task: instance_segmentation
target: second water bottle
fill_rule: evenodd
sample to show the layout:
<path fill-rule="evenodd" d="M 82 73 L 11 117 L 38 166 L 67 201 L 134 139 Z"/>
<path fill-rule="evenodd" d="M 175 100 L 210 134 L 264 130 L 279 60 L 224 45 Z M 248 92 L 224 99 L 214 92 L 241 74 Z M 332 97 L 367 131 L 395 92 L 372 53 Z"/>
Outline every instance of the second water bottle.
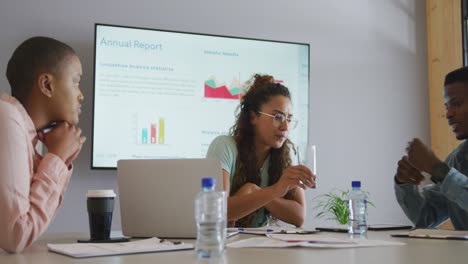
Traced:
<path fill-rule="evenodd" d="M 367 214 L 367 195 L 361 189 L 361 181 L 352 181 L 352 189 L 350 193 L 349 191 L 348 198 L 349 218 L 348 233 L 351 235 L 356 235 L 365 236 L 367 233 L 367 220 L 366 222 Z"/>

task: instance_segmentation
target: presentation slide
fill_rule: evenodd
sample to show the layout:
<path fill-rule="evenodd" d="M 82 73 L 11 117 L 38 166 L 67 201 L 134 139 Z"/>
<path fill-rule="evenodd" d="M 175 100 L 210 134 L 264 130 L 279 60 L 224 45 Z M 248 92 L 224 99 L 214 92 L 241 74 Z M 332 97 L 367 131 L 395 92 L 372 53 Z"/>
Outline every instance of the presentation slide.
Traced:
<path fill-rule="evenodd" d="M 293 143 L 305 143 L 307 139 L 309 71 L 309 44 L 303 44 L 165 31 L 97 24 L 95 35 L 95 71 L 92 168 L 115 168 L 119 159 L 182 158 L 204 158 L 211 141 L 217 136 L 228 134 L 235 121 L 235 111 L 243 94 L 244 83 L 256 73 L 273 75 L 276 80 L 289 88 L 292 96 L 294 118 L 299 120 L 298 127 L 290 132 Z"/>

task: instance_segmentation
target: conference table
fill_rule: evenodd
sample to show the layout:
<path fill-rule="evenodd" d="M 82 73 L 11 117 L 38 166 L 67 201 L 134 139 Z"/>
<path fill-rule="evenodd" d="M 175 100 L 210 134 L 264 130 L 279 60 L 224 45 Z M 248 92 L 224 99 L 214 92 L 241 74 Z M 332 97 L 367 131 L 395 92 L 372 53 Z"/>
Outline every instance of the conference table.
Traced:
<path fill-rule="evenodd" d="M 74 243 L 78 239 L 84 239 L 89 238 L 87 233 L 47 233 L 31 246 L 19 254 L 10 254 L 0 250 L 0 264 L 27 264 L 32 263 L 36 264 L 101 263 L 123 264 L 128 263 L 168 263 L 172 264 L 187 263 L 220 263 L 224 264 L 243 263 L 267 264 L 284 263 L 290 264 L 313 263 L 327 264 L 338 263 L 365 264 L 369 263 L 376 264 L 404 263 L 423 264 L 436 263 L 440 264 L 451 263 L 468 263 L 468 241 L 458 240 L 425 239 L 411 238 L 398 238 L 389 236 L 396 231 L 368 231 L 368 239 L 374 239 L 403 242 L 407 245 L 399 246 L 387 246 L 344 249 L 321 249 L 297 247 L 293 248 L 227 248 L 222 259 L 209 262 L 205 260 L 197 260 L 193 250 L 125 255 L 85 258 L 73 258 L 48 251 L 46 243 Z M 227 243 L 256 236 L 254 235 L 239 234 L 228 239 Z M 348 235 L 341 233 L 324 233 L 339 237 Z M 193 240 L 184 240 L 184 242 L 193 243 Z"/>

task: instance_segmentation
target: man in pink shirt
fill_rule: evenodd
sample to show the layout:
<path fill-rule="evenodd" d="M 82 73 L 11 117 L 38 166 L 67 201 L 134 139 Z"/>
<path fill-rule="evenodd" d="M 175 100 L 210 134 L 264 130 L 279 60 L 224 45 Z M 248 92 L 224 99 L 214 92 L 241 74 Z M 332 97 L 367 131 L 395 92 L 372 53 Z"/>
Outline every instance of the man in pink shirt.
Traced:
<path fill-rule="evenodd" d="M 60 205 L 72 172 L 72 161 L 77 157 L 86 138 L 81 135 L 81 129 L 77 127 L 83 98 L 79 85 L 82 72 L 81 63 L 74 50 L 66 44 L 47 37 L 33 37 L 22 43 L 14 52 L 8 63 L 6 74 L 11 87 L 12 96 L 2 95 L 0 99 L 0 248 L 10 252 L 19 252 L 32 243 L 46 230 Z M 47 154 L 40 156 L 35 149 L 38 140 L 47 148 Z"/>

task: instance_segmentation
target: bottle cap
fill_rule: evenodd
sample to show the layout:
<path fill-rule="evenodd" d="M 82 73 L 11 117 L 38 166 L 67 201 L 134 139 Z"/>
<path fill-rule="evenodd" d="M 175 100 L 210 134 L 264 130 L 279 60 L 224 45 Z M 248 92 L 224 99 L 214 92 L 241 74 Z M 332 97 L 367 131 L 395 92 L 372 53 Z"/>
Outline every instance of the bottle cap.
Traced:
<path fill-rule="evenodd" d="M 352 181 L 352 188 L 360 188 L 361 186 L 361 182 L 359 181 Z"/>
<path fill-rule="evenodd" d="M 202 188 L 210 188 L 214 187 L 216 182 L 215 178 L 209 177 L 205 177 L 207 178 L 202 178 Z"/>

